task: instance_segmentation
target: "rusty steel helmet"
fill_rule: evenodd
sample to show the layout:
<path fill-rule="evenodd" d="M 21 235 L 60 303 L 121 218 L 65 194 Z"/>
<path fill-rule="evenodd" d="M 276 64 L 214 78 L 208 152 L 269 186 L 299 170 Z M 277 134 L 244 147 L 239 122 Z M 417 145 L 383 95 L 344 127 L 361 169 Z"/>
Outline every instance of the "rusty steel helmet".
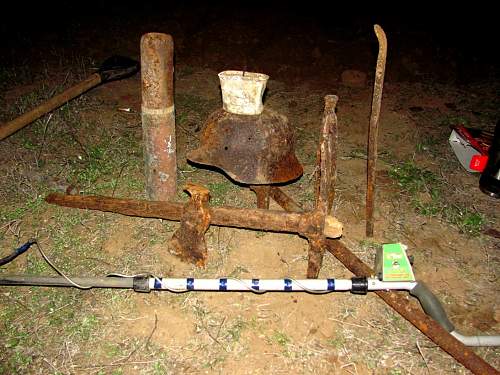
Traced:
<path fill-rule="evenodd" d="M 200 147 L 188 153 L 187 158 L 193 162 L 220 168 L 235 181 L 246 184 L 271 184 L 288 182 L 302 176 L 303 170 L 294 153 L 294 135 L 286 117 L 265 107 L 261 115 L 244 115 L 231 113 L 220 109 L 211 114 L 205 123 L 200 140 Z"/>

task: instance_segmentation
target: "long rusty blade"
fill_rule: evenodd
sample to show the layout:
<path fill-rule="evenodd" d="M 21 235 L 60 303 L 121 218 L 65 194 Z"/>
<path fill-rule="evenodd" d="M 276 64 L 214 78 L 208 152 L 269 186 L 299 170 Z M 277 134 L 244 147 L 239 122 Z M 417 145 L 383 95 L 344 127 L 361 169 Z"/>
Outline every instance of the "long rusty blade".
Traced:
<path fill-rule="evenodd" d="M 385 71 L 387 52 L 387 39 L 384 31 L 379 25 L 375 25 L 374 28 L 376 36 L 378 40 L 379 46 L 372 101 L 370 122 L 369 126 L 368 143 L 367 172 L 366 212 L 366 236 L 372 237 L 374 228 L 373 217 L 375 193 L 375 169 L 377 158 L 378 129 L 382 95 Z"/>

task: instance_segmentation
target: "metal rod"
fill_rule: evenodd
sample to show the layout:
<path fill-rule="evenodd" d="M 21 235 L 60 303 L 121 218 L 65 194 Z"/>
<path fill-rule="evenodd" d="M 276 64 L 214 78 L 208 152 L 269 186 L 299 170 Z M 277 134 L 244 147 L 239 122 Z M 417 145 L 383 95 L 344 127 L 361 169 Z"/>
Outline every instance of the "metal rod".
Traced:
<path fill-rule="evenodd" d="M 367 172 L 366 210 L 366 237 L 373 237 L 374 224 L 373 220 L 375 193 L 375 169 L 377 158 L 378 129 L 384 79 L 387 53 L 387 41 L 385 33 L 379 25 L 375 25 L 374 28 L 376 36 L 378 40 L 379 46 L 372 101 L 370 122 L 369 126 L 368 143 Z"/>
<path fill-rule="evenodd" d="M 335 171 L 333 161 L 336 157 L 335 150 L 335 142 L 334 137 L 336 133 L 337 119 L 335 112 L 336 106 L 339 98 L 335 95 L 326 95 L 324 98 L 324 111 L 322 121 L 321 135 L 319 144 L 317 166 L 319 172 L 317 176 L 315 204 L 314 215 L 318 221 L 318 230 L 306 234 L 309 243 L 307 275 L 308 278 L 317 278 L 322 265 L 323 257 L 325 250 L 323 227 L 327 222 L 326 218 L 330 210 L 330 202 L 333 202 L 334 187 L 332 181 L 332 175 Z"/>
<path fill-rule="evenodd" d="M 177 189 L 176 142 L 173 85 L 173 40 L 170 35 L 159 33 L 147 33 L 141 39 L 142 103 L 142 123 L 144 143 L 146 190 L 149 199 L 165 201 L 174 197 Z"/>
<path fill-rule="evenodd" d="M 307 213 L 293 213 L 274 210 L 252 209 L 229 207 L 209 207 L 210 224 L 232 227 L 302 234 L 311 231 L 311 225 L 315 225 Z M 157 218 L 179 221 L 182 215 L 184 205 L 180 203 L 125 199 L 97 196 L 68 195 L 57 193 L 51 193 L 46 198 L 46 202 L 68 207 L 97 210 L 107 212 L 112 212 L 130 216 Z M 342 236 L 342 224 L 335 217 L 327 216 L 324 227 L 325 237 L 336 238 Z"/>
<path fill-rule="evenodd" d="M 321 137 L 319 145 L 319 159 L 317 165 L 319 170 L 316 196 L 315 209 L 319 211 L 324 215 L 329 214 L 330 201 L 333 202 L 334 187 L 332 183 L 332 172 L 334 172 L 335 161 L 336 155 L 332 151 L 336 151 L 335 142 L 337 127 L 337 119 L 335 111 L 338 100 L 337 95 L 326 95 L 324 99 L 324 111 L 322 121 L 322 126 Z"/>
<path fill-rule="evenodd" d="M 250 188 L 256 195 L 257 201 L 257 208 L 262 209 L 269 209 L 269 207 L 270 199 L 269 201 L 270 195 L 269 197 L 271 186 L 269 185 L 251 185 Z"/>
<path fill-rule="evenodd" d="M 287 195 L 283 190 L 276 186 L 271 186 L 270 191 L 270 197 L 278 203 L 282 207 L 289 212 L 303 212 L 303 208 Z"/>
<path fill-rule="evenodd" d="M 39 286 L 62 287 L 76 287 L 70 281 L 62 277 L 50 277 L 28 276 L 16 276 L 2 275 L 0 278 L 0 285 L 7 286 Z M 90 287 L 97 288 L 110 288 L 133 289 L 133 278 L 113 277 L 96 278 L 94 277 L 70 277 L 71 281 L 86 288 Z"/>

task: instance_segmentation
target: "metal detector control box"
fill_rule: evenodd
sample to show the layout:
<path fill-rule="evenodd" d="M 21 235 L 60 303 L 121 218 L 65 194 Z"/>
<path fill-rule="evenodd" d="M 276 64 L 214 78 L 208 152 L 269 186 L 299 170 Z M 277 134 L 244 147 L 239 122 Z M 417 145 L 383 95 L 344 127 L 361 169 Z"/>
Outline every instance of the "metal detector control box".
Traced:
<path fill-rule="evenodd" d="M 394 244 L 385 244 L 380 248 L 377 251 L 375 263 L 375 268 L 378 278 L 383 281 L 415 281 L 413 270 L 406 252 L 407 246 L 400 243 L 396 243 Z"/>

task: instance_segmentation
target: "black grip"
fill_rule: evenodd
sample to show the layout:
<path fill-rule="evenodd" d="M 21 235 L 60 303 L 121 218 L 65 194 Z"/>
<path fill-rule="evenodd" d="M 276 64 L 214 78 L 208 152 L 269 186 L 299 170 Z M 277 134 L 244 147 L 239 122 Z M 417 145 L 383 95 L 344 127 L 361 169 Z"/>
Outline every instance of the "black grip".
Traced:
<path fill-rule="evenodd" d="M 368 290 L 368 279 L 365 277 L 353 277 L 352 279 L 351 277 L 352 285 L 351 293 L 356 294 L 367 294 Z"/>
<path fill-rule="evenodd" d="M 410 294 L 417 298 L 426 314 L 430 316 L 435 320 L 440 323 L 441 326 L 449 332 L 452 332 L 456 329 L 449 319 L 441 303 L 438 299 L 426 285 L 422 282 L 418 282 L 416 286 L 411 290 L 410 289 Z"/>
<path fill-rule="evenodd" d="M 149 281 L 149 277 L 147 276 L 135 276 L 133 279 L 133 289 L 135 292 L 148 293 L 150 292 Z"/>

